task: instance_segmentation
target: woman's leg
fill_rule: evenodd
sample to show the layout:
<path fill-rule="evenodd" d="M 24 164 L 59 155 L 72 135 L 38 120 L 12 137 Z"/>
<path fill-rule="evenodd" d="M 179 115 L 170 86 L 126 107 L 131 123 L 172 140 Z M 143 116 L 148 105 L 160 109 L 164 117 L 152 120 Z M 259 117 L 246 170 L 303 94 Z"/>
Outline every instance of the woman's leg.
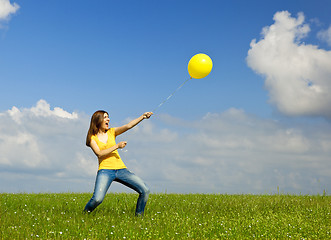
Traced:
<path fill-rule="evenodd" d="M 97 206 L 101 204 L 108 190 L 110 185 L 115 178 L 115 171 L 113 170 L 108 170 L 102 169 L 98 171 L 95 184 L 94 192 L 92 197 L 88 203 L 86 205 L 84 211 L 88 212 L 92 212 Z"/>
<path fill-rule="evenodd" d="M 142 215 L 144 214 L 144 210 L 147 202 L 150 191 L 148 187 L 143 181 L 142 179 L 137 176 L 133 173 L 126 169 L 119 169 L 117 173 L 115 180 L 116 181 L 121 183 L 129 187 L 139 193 L 139 197 L 137 201 L 136 212 L 136 216 Z"/>

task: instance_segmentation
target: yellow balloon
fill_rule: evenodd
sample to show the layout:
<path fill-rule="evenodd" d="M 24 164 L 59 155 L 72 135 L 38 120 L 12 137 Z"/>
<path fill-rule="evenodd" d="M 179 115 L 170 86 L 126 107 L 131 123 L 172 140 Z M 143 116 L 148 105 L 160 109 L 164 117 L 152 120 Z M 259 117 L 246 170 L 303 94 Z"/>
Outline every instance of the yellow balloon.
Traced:
<path fill-rule="evenodd" d="M 211 71 L 212 69 L 213 64 L 211 59 L 208 55 L 201 53 L 194 55 L 190 60 L 188 64 L 188 70 L 189 74 L 192 78 L 199 79 L 206 77 Z"/>

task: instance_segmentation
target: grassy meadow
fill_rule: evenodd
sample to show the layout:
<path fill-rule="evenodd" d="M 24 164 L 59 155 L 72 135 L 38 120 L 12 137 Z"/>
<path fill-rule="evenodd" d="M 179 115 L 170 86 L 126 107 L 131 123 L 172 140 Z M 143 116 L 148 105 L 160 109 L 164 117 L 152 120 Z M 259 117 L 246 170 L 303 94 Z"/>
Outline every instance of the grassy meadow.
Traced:
<path fill-rule="evenodd" d="M 67 193 L 55 194 L 51 193 L 39 194 L 14 194 L 0 193 L 0 239 L 331 239 L 330 226 L 331 196 L 321 195 L 240 195 L 206 194 L 151 194 L 143 218 L 138 218 L 134 216 L 137 195 L 125 193 L 109 193 L 102 204 L 93 212 L 85 215 L 82 211 L 92 194 L 88 193 Z"/>

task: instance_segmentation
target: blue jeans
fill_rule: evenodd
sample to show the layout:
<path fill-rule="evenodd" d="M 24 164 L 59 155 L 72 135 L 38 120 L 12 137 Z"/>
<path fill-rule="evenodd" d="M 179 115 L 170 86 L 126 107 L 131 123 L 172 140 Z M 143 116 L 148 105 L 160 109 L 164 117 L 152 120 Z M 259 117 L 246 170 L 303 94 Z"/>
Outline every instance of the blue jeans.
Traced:
<path fill-rule="evenodd" d="M 143 215 L 150 191 L 149 189 L 143 181 L 143 180 L 125 168 L 125 169 L 114 170 L 106 169 L 102 169 L 98 171 L 96 179 L 94 192 L 92 197 L 85 207 L 84 211 L 88 212 L 92 212 L 99 204 L 101 204 L 112 182 L 116 181 L 123 184 L 139 193 L 139 197 L 137 201 L 136 210 L 136 215 Z"/>

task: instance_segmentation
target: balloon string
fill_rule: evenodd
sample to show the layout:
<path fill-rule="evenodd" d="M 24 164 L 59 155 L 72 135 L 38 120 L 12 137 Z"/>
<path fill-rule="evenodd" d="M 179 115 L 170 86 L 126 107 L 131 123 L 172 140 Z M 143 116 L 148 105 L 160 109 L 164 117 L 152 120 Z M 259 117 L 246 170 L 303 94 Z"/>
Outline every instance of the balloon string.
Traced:
<path fill-rule="evenodd" d="M 193 78 L 191 77 L 189 78 L 182 83 L 176 90 L 172 93 L 162 102 L 151 112 L 155 113 L 156 110 L 160 107 L 174 95 L 179 89 L 183 87 L 185 83 L 191 79 Z"/>

